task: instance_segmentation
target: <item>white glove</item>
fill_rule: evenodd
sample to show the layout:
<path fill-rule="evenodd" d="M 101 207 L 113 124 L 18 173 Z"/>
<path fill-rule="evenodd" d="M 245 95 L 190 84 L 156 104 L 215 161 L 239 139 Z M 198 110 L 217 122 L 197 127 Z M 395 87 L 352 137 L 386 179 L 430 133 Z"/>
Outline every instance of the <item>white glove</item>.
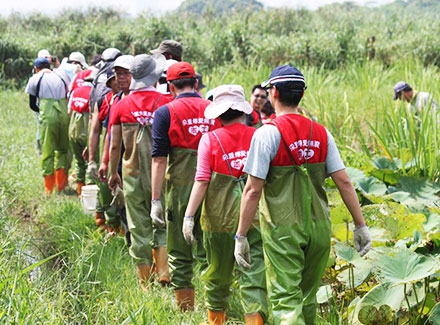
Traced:
<path fill-rule="evenodd" d="M 165 227 L 165 223 L 163 214 L 163 210 L 162 205 L 160 200 L 152 200 L 151 203 L 151 211 L 150 216 L 152 220 L 152 222 L 156 227 L 161 228 Z"/>
<path fill-rule="evenodd" d="M 110 204 L 111 206 L 124 207 L 125 203 L 125 199 L 123 191 L 119 186 L 117 183 L 116 186 L 114 190 L 112 192 L 113 198 Z"/>
<path fill-rule="evenodd" d="M 96 162 L 92 161 L 90 161 L 88 162 L 87 171 L 88 176 L 89 174 L 90 179 L 97 179 L 98 177 L 98 168 Z"/>
<path fill-rule="evenodd" d="M 236 236 L 235 239 L 235 245 L 234 254 L 237 264 L 244 268 L 245 269 L 250 269 L 251 267 L 250 262 L 250 249 L 247 237 L 243 236 Z"/>
<path fill-rule="evenodd" d="M 356 227 L 354 230 L 354 242 L 356 250 L 359 252 L 360 256 L 364 255 L 371 249 L 372 243 L 371 237 L 367 225 L 362 225 L 364 226 Z"/>
<path fill-rule="evenodd" d="M 186 242 L 190 245 L 194 244 L 195 240 L 195 238 L 193 234 L 194 224 L 194 216 L 185 216 L 184 218 L 182 230 L 184 237 Z"/>

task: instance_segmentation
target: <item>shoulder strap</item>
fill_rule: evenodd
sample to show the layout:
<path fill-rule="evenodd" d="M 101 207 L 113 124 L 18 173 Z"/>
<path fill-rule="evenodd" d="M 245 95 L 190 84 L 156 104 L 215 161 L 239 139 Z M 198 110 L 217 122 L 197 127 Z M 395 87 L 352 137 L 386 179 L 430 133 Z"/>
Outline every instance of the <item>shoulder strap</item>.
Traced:
<path fill-rule="evenodd" d="M 41 81 L 44 75 L 44 74 L 43 72 L 37 83 L 36 90 L 36 97 L 39 98 L 39 93 L 40 89 Z"/>

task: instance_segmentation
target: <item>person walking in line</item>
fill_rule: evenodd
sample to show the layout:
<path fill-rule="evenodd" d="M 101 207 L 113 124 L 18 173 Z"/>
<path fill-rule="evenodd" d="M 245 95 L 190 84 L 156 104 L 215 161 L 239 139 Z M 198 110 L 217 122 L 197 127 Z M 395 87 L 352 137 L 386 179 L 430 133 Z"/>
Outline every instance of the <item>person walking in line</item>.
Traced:
<path fill-rule="evenodd" d="M 87 163 L 83 156 L 83 152 L 86 147 L 88 142 L 90 103 L 90 95 L 92 88 L 92 83 L 84 80 L 92 73 L 93 69 L 89 69 L 83 54 L 79 52 L 72 52 L 69 56 L 69 63 L 77 65 L 77 71 L 69 87 L 69 93 L 68 112 L 70 116 L 69 131 L 69 140 L 74 159 L 75 177 L 77 195 L 81 197 L 82 187 L 85 183 Z"/>
<path fill-rule="evenodd" d="M 207 106 L 204 117 L 211 119 L 219 118 L 223 127 L 207 133 L 202 136 L 198 147 L 197 166 L 194 184 L 185 214 L 183 225 L 183 231 L 184 237 L 188 244 L 194 244 L 194 216 L 202 202 L 201 224 L 204 235 L 204 245 L 206 252 L 208 266 L 202 276 L 205 289 L 209 324 L 226 324 L 226 310 L 231 292 L 231 287 L 234 276 L 234 236 L 237 229 L 241 196 L 246 177 L 243 170 L 252 137 L 256 128 L 243 125 L 244 115 L 252 112 L 252 108 L 245 98 L 243 87 L 239 85 L 222 85 L 214 89 L 213 103 Z M 239 267 L 240 274 L 238 280 L 243 308 L 245 312 L 245 323 L 254 325 L 263 324 L 268 315 L 268 308 L 262 244 L 258 218 L 255 218 L 248 233 L 250 245 L 250 252 L 253 263 L 251 271 Z"/>
<path fill-rule="evenodd" d="M 39 118 L 41 129 L 40 131 L 42 152 L 41 159 L 42 174 L 44 178 L 45 190 L 46 195 L 50 195 L 56 187 L 57 192 L 63 191 L 67 185 L 67 155 L 69 147 L 68 132 L 69 118 L 67 110 L 67 101 L 68 81 L 50 69 L 50 62 L 45 58 L 37 58 L 34 62 L 34 74 L 29 80 L 26 87 L 25 92 L 29 94 L 29 104 L 32 110 L 40 113 Z"/>
<path fill-rule="evenodd" d="M 159 108 L 155 113 L 153 127 L 152 170 L 152 197 L 151 220 L 159 228 L 163 229 L 167 226 L 167 249 L 169 257 L 171 273 L 171 284 L 175 291 L 176 302 L 182 311 L 193 310 L 194 306 L 194 286 L 192 282 L 194 258 L 192 246 L 187 244 L 183 236 L 182 228 L 185 211 L 189 198 L 194 179 L 195 169 L 197 162 L 197 148 L 202 135 L 220 126 L 219 122 L 213 119 L 209 119 L 204 116 L 205 109 L 211 102 L 200 97 L 197 93 L 197 78 L 193 66 L 187 62 L 179 62 L 170 66 L 167 71 L 166 77 L 169 84 L 169 88 L 175 99 L 171 102 Z M 195 252 L 196 258 L 203 266 L 206 262 L 202 239 L 202 232 L 200 226 L 200 209 L 194 215 L 195 226 L 194 230 L 197 241 Z M 167 225 L 165 222 L 162 200 L 163 184 L 166 178 L 165 195 L 165 202 Z"/>
<path fill-rule="evenodd" d="M 361 256 L 367 253 L 371 247 L 372 241 L 361 210 L 356 192 L 347 174 L 333 138 L 325 127 L 299 114 L 297 108 L 306 88 L 305 78 L 297 68 L 290 65 L 284 65 L 275 68 L 269 77 L 262 85 L 268 89 L 271 102 L 276 110 L 276 118 L 256 131 L 253 137 L 244 171 L 249 175 L 243 192 L 240 210 L 240 219 L 236 235 L 234 255 L 238 264 L 245 268 L 250 268 L 253 262 L 249 255 L 249 245 L 247 235 L 259 203 L 259 211 L 263 244 L 265 255 L 268 296 L 271 303 L 274 324 L 315 324 L 317 303 L 316 294 L 329 257 L 331 233 L 328 203 L 324 186 L 325 178 L 329 175 L 336 185 L 354 221 L 354 241 L 356 249 Z"/>
<path fill-rule="evenodd" d="M 89 139 L 88 164 L 87 171 L 89 178 L 94 180 L 99 187 L 97 208 L 95 216 L 95 222 L 97 226 L 102 228 L 109 233 L 117 233 L 121 232 L 121 222 L 124 224 L 127 245 L 130 246 L 130 239 L 125 214 L 125 206 L 118 206 L 111 203 L 113 199 L 112 193 L 108 186 L 109 136 L 109 117 L 113 106 L 130 93 L 131 74 L 129 70 L 135 56 L 129 55 L 120 55 L 114 62 L 113 68 L 109 68 L 107 76 L 106 86 L 112 89 L 112 92 L 107 94 L 98 110 L 94 111 Z M 121 159 L 118 168 L 118 173 L 121 174 Z M 99 168 L 96 161 L 101 161 Z M 121 158 L 124 150 L 122 145 Z M 98 155 L 98 147 L 100 151 Z"/>
<path fill-rule="evenodd" d="M 151 157 L 152 139 L 151 130 L 153 122 L 153 115 L 157 108 L 165 104 L 169 101 L 168 97 L 158 92 L 154 86 L 160 77 L 165 67 L 165 57 L 161 54 L 152 56 L 141 54 L 134 57 L 130 67 L 132 78 L 130 88 L 131 92 L 120 101 L 112 108 L 110 118 L 111 131 L 110 148 L 110 174 L 108 185 L 114 192 L 118 187 L 122 189 L 125 197 L 128 227 L 130 232 L 131 242 L 129 252 L 136 263 L 140 286 L 144 291 L 148 291 L 153 265 L 152 249 L 156 250 L 156 265 L 158 276 L 158 280 L 163 286 L 169 283 L 168 257 L 166 253 L 166 229 L 161 227 L 154 227 L 150 218 L 151 202 Z M 122 160 L 122 181 L 118 171 L 122 142 L 124 146 L 124 152 Z"/>

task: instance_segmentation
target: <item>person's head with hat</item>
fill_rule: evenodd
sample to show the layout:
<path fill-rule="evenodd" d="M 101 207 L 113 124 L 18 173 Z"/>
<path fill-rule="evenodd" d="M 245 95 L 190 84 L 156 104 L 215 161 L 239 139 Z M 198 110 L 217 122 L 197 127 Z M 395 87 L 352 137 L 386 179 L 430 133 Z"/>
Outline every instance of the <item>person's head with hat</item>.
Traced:
<path fill-rule="evenodd" d="M 405 101 L 410 102 L 413 96 L 413 90 L 407 83 L 403 81 L 399 81 L 394 87 L 394 93 L 393 100 L 397 100 L 397 99 Z"/>
<path fill-rule="evenodd" d="M 115 74 L 118 85 L 125 95 L 129 94 L 132 78 L 132 74 L 131 76 L 130 68 L 132 64 L 134 59 L 134 55 L 121 55 L 115 59 L 113 66 L 113 70 Z"/>
<path fill-rule="evenodd" d="M 150 51 L 153 54 L 160 54 L 164 55 L 167 60 L 169 59 L 173 59 L 180 62 L 182 59 L 183 49 L 182 44 L 174 40 L 164 40 L 160 43 L 159 47 Z"/>
<path fill-rule="evenodd" d="M 307 87 L 304 76 L 297 68 L 291 65 L 283 65 L 275 68 L 270 75 L 268 79 L 261 84 L 261 86 L 267 88 L 271 99 L 271 102 L 275 109 L 278 116 L 293 109 L 296 111 L 298 105 L 302 98 Z"/>
<path fill-rule="evenodd" d="M 166 75 L 166 79 L 169 85 L 169 89 L 171 94 L 175 97 L 182 93 L 187 92 L 195 92 L 197 88 L 197 84 L 198 82 L 196 73 L 194 67 L 190 63 L 182 61 L 175 63 L 168 68 Z"/>
<path fill-rule="evenodd" d="M 40 57 L 34 60 L 34 72 L 37 73 L 42 70 L 45 69 L 50 69 L 50 63 L 48 59 L 44 57 Z"/>
<path fill-rule="evenodd" d="M 166 60 L 164 56 L 160 54 L 151 55 L 143 54 L 139 54 L 134 57 L 132 62 L 130 66 L 130 70 L 132 78 L 130 88 L 130 90 L 137 90 L 149 87 L 154 86 L 161 76 L 166 64 Z"/>
<path fill-rule="evenodd" d="M 213 89 L 213 102 L 206 107 L 204 114 L 206 118 L 211 119 L 219 118 L 223 125 L 242 122 L 245 114 L 249 114 L 252 112 L 252 108 L 246 99 L 243 87 L 240 85 L 229 84 L 225 85 L 221 85 Z"/>
<path fill-rule="evenodd" d="M 70 54 L 67 61 L 68 63 L 80 65 L 81 69 L 86 69 L 89 67 L 87 63 L 86 62 L 84 55 L 80 52 L 76 51 L 71 53 Z"/>

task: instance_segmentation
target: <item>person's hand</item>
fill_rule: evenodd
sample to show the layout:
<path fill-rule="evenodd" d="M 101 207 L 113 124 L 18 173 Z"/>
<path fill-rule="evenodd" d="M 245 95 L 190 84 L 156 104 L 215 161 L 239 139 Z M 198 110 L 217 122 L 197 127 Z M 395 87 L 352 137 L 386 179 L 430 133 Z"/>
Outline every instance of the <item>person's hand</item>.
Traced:
<path fill-rule="evenodd" d="M 243 236 L 236 236 L 235 239 L 235 245 L 234 254 L 237 264 L 245 269 L 250 269 L 251 267 L 250 262 L 251 264 L 250 257 L 250 249 L 247 237 Z"/>
<path fill-rule="evenodd" d="M 116 174 L 111 174 L 108 183 L 108 187 L 113 191 L 115 190 L 116 186 L 120 186 L 118 187 L 122 188 L 122 182 L 120 177 L 118 173 L 114 173 Z"/>
<path fill-rule="evenodd" d="M 152 222 L 156 227 L 161 228 L 165 227 L 165 223 L 163 214 L 163 210 L 162 205 L 160 200 L 152 200 L 151 203 L 151 211 L 150 216 L 152 220 Z"/>
<path fill-rule="evenodd" d="M 88 176 L 89 174 L 90 179 L 96 180 L 98 177 L 98 170 L 96 162 L 92 161 L 90 161 L 88 162 L 87 171 Z"/>
<path fill-rule="evenodd" d="M 102 162 L 98 170 L 98 179 L 103 183 L 107 183 L 108 179 L 107 178 L 108 169 L 108 165 Z"/>
<path fill-rule="evenodd" d="M 110 204 L 111 206 L 124 207 L 125 203 L 125 199 L 123 191 L 119 186 L 118 183 L 115 188 L 112 192 L 113 198 Z"/>
<path fill-rule="evenodd" d="M 354 230 L 354 242 L 356 250 L 359 252 L 360 256 L 364 255 L 371 249 L 372 243 L 371 237 L 367 225 L 362 225 L 364 226 L 356 227 Z"/>
<path fill-rule="evenodd" d="M 184 218 L 182 231 L 186 242 L 190 245 L 194 244 L 195 240 L 195 238 L 193 234 L 194 224 L 194 216 L 185 216 Z"/>

